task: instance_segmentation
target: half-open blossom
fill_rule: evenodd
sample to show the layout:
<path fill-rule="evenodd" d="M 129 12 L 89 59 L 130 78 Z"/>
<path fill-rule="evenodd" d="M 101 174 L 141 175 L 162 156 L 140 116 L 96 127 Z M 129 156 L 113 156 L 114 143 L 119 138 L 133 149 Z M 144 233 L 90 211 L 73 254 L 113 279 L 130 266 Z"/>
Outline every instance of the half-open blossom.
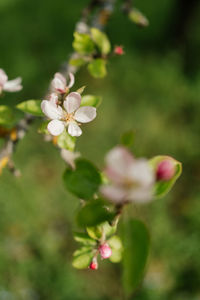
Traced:
<path fill-rule="evenodd" d="M 101 190 L 102 194 L 108 199 L 116 203 L 129 202 L 146 202 L 151 200 L 152 196 L 153 185 L 155 181 L 155 176 L 153 171 L 149 165 L 147 159 L 135 159 L 129 151 L 125 148 L 119 145 L 109 152 L 106 158 L 106 166 L 105 173 L 110 181 L 110 184 L 101 186 Z"/>
<path fill-rule="evenodd" d="M 157 180 L 162 180 L 167 181 L 171 179 L 174 175 L 175 171 L 174 163 L 173 163 L 172 159 L 165 159 L 158 164 L 156 174 Z"/>
<path fill-rule="evenodd" d="M 71 92 L 65 99 L 63 103 L 63 107 L 56 104 L 56 97 L 53 96 L 50 100 L 43 100 L 41 104 L 41 108 L 44 114 L 51 120 L 48 125 L 48 130 L 52 135 L 57 136 L 61 134 L 65 129 L 68 126 L 68 133 L 72 136 L 79 136 L 83 133 L 80 127 L 79 128 L 79 123 L 86 123 L 90 122 L 95 119 L 96 115 L 96 108 L 90 106 L 86 106 L 80 107 L 81 101 L 81 95 L 76 92 Z"/>
<path fill-rule="evenodd" d="M 66 149 L 62 149 L 61 152 L 61 156 L 67 164 L 71 166 L 73 170 L 74 168 L 75 170 L 75 161 L 79 156 L 80 158 L 80 153 L 78 152 L 73 152 Z"/>
<path fill-rule="evenodd" d="M 1 70 L 0 68 L 0 95 L 2 91 L 15 92 L 20 91 L 22 89 L 22 85 L 21 84 L 22 80 L 21 77 L 19 77 L 13 80 L 8 80 L 8 76 L 7 75 L 2 68 Z"/>
<path fill-rule="evenodd" d="M 102 259 L 106 259 L 110 257 L 112 255 L 112 251 L 110 247 L 107 243 L 105 243 L 99 246 L 99 252 L 101 256 Z"/>
<path fill-rule="evenodd" d="M 57 73 L 54 75 L 54 79 L 52 81 L 52 87 L 53 91 L 57 92 L 61 94 L 64 94 L 69 91 L 69 89 L 73 86 L 75 81 L 74 76 L 72 73 L 69 73 L 69 80 L 70 78 L 68 85 L 66 79 L 61 73 Z"/>

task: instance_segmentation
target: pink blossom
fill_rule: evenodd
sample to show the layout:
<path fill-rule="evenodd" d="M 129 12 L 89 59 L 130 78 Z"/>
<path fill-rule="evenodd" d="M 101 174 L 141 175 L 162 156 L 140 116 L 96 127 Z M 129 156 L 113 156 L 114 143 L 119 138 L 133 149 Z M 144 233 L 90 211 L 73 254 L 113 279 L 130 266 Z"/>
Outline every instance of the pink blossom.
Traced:
<path fill-rule="evenodd" d="M 103 243 L 105 244 L 100 245 L 99 249 L 99 253 L 100 253 L 102 259 L 106 259 L 110 257 L 112 255 L 112 251 L 108 244 L 107 243 Z"/>
<path fill-rule="evenodd" d="M 162 161 L 158 164 L 157 169 L 156 175 L 157 179 L 157 180 L 161 180 L 168 181 L 169 180 L 174 176 L 175 170 L 173 161 L 170 159 L 166 159 Z"/>
<path fill-rule="evenodd" d="M 8 82 L 8 77 L 6 73 L 5 73 L 3 69 L 0 69 L 0 95 L 2 91 L 15 92 L 20 91 L 22 89 L 22 85 L 21 84 L 22 80 L 21 77 L 19 77 L 13 80 L 9 80 Z"/>
<path fill-rule="evenodd" d="M 101 187 L 101 191 L 104 196 L 108 199 L 116 203 L 127 202 L 146 202 L 151 200 L 153 193 L 153 187 L 155 180 L 154 172 L 149 165 L 147 159 L 135 159 L 129 151 L 125 147 L 119 146 L 111 150 L 106 157 L 106 164 L 105 173 L 110 182 L 110 183 Z"/>
<path fill-rule="evenodd" d="M 75 80 L 74 75 L 71 73 L 69 73 L 69 83 L 68 85 L 66 79 L 61 73 L 57 73 L 54 75 L 54 79 L 52 81 L 52 87 L 53 91 L 57 92 L 61 94 L 65 94 L 74 84 Z"/>
<path fill-rule="evenodd" d="M 89 268 L 93 270 L 97 270 L 98 268 L 98 263 L 96 257 L 94 257 L 91 263 L 90 262 Z"/>
<path fill-rule="evenodd" d="M 72 92 L 66 97 L 63 103 L 63 107 L 57 105 L 58 99 L 55 94 L 51 95 L 50 100 L 43 100 L 41 104 L 41 108 L 44 114 L 51 120 L 48 125 L 48 130 L 52 135 L 57 136 L 61 134 L 65 129 L 68 126 L 68 132 L 71 136 L 75 136 L 77 137 L 81 135 L 83 130 L 79 127 L 79 123 L 86 123 L 90 122 L 95 119 L 96 115 L 96 108 L 90 106 L 86 106 L 80 107 L 81 101 L 81 95 L 76 92 Z"/>

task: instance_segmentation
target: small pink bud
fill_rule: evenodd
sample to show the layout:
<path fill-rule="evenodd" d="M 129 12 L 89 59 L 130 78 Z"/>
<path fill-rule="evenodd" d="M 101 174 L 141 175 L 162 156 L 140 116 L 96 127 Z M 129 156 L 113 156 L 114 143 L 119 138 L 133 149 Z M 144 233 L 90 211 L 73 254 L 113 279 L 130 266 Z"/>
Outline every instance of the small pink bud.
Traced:
<path fill-rule="evenodd" d="M 119 56 L 124 55 L 124 51 L 122 46 L 115 46 L 114 50 L 114 54 L 119 55 Z"/>
<path fill-rule="evenodd" d="M 164 160 L 158 164 L 157 170 L 156 174 L 157 180 L 162 180 L 166 181 L 171 179 L 173 176 L 175 172 L 174 164 L 173 164 L 172 160 L 168 159 L 167 159 L 165 160 Z"/>
<path fill-rule="evenodd" d="M 106 259 L 110 257 L 112 255 L 112 251 L 108 244 L 106 243 L 104 244 L 99 247 L 99 251 L 102 259 Z"/>
<path fill-rule="evenodd" d="M 98 268 L 98 263 L 95 257 L 90 264 L 89 267 L 91 270 L 97 270 Z"/>

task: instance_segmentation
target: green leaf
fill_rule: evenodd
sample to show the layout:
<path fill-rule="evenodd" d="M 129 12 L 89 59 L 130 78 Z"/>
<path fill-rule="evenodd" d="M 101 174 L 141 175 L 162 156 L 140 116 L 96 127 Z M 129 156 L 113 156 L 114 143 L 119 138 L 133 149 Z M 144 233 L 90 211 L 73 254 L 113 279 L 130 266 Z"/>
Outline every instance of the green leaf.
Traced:
<path fill-rule="evenodd" d="M 93 200 L 85 205 L 79 212 L 77 216 L 77 221 L 78 225 L 82 227 L 86 227 L 95 226 L 103 222 L 112 220 L 114 216 L 113 213 L 109 212 L 104 203 L 100 200 Z"/>
<path fill-rule="evenodd" d="M 129 130 L 122 134 L 121 139 L 121 144 L 127 147 L 131 147 L 133 145 L 134 141 L 135 134 L 133 130 Z"/>
<path fill-rule="evenodd" d="M 112 254 L 110 258 L 110 261 L 114 262 L 112 263 L 117 263 L 121 261 L 123 252 L 123 246 L 121 240 L 118 236 L 114 235 L 116 236 L 112 236 L 108 241 L 108 243 L 112 250 Z"/>
<path fill-rule="evenodd" d="M 92 198 L 94 194 L 98 191 L 99 186 L 101 183 L 101 178 L 99 173 L 97 169 L 93 164 L 86 160 L 82 159 L 78 159 L 76 162 L 76 169 L 74 170 L 67 169 L 64 174 L 64 182 L 67 189 L 72 193 L 78 197 L 82 199 L 88 200 Z"/>
<path fill-rule="evenodd" d="M 170 180 L 166 181 L 157 181 L 154 186 L 154 195 L 156 198 L 160 198 L 166 195 L 172 188 L 176 181 L 180 176 L 182 172 L 182 164 L 178 161 L 171 157 L 167 156 L 156 156 L 149 160 L 149 162 L 150 164 L 155 171 L 156 174 L 156 170 L 159 163 L 164 160 L 169 159 L 173 161 L 175 169 L 175 173 L 173 177 Z"/>
<path fill-rule="evenodd" d="M 43 101 L 39 100 L 29 100 L 22 102 L 17 105 L 16 107 L 20 110 L 26 113 L 27 113 L 37 116 L 44 116 L 44 115 L 41 109 L 41 102 Z"/>
<path fill-rule="evenodd" d="M 92 38 L 95 43 L 98 47 L 102 54 L 103 54 L 107 55 L 111 50 L 111 45 L 109 40 L 106 34 L 102 32 L 96 28 L 91 28 L 91 32 Z"/>
<path fill-rule="evenodd" d="M 102 78 L 106 76 L 107 72 L 106 67 L 106 63 L 104 59 L 98 58 L 99 59 L 94 59 L 93 61 L 88 64 L 88 70 L 93 77 L 98 78 Z"/>
<path fill-rule="evenodd" d="M 103 233 L 105 235 L 106 239 L 110 238 L 110 236 L 114 234 L 116 231 L 117 227 L 116 226 L 112 226 L 107 222 L 105 222 L 97 226 L 91 227 L 87 227 L 86 229 L 88 233 L 88 234 L 92 239 L 96 239 L 97 240 L 101 239 Z"/>
<path fill-rule="evenodd" d="M 75 51 L 81 54 L 90 54 L 94 51 L 95 47 L 94 43 L 91 38 L 88 34 L 86 34 L 75 32 L 74 35 L 73 47 Z"/>
<path fill-rule="evenodd" d="M 130 20 L 139 26 L 145 27 L 149 25 L 149 22 L 147 18 L 143 14 L 143 13 L 138 10 L 139 9 L 134 8 L 129 12 L 129 16 L 128 14 Z"/>
<path fill-rule="evenodd" d="M 84 65 L 86 62 L 83 58 L 72 58 L 74 59 L 70 59 L 69 64 L 76 67 L 80 67 Z"/>
<path fill-rule="evenodd" d="M 57 142 L 58 146 L 63 149 L 68 149 L 66 150 L 74 151 L 75 148 L 76 138 L 71 136 L 71 135 L 68 134 L 66 130 L 64 130 L 58 137 Z"/>
<path fill-rule="evenodd" d="M 143 278 L 148 257 L 150 240 L 148 231 L 144 223 L 139 220 L 132 219 L 124 224 L 124 237 L 123 242 L 124 246 L 123 261 L 123 283 L 124 289 L 127 295 L 130 295 L 138 286 Z"/>
<path fill-rule="evenodd" d="M 86 227 L 86 229 L 88 233 L 89 236 L 93 239 L 97 240 L 101 239 L 102 233 L 102 228 L 99 226 L 94 226 L 92 227 Z"/>
<path fill-rule="evenodd" d="M 39 133 L 44 134 L 48 134 L 49 132 L 47 128 L 47 126 L 49 122 L 49 120 L 45 120 L 47 121 L 42 122 L 39 127 L 38 130 Z"/>
<path fill-rule="evenodd" d="M 83 269 L 87 268 L 90 264 L 92 260 L 93 256 L 93 252 L 90 250 L 86 250 L 85 248 L 85 253 L 83 248 L 82 254 L 76 255 L 74 257 L 72 263 L 73 267 L 77 268 L 78 269 Z M 79 254 L 81 252 L 80 250 Z"/>
<path fill-rule="evenodd" d="M 82 94 L 84 91 L 86 87 L 87 86 L 83 86 L 76 91 L 76 92 L 80 94 Z"/>
<path fill-rule="evenodd" d="M 94 239 L 90 238 L 88 234 L 86 233 L 76 233 L 78 232 L 74 233 L 74 238 L 77 242 L 87 245 L 95 245 L 96 243 L 96 241 Z"/>
<path fill-rule="evenodd" d="M 101 101 L 101 97 L 96 96 L 92 95 L 85 95 L 82 97 L 81 106 L 91 106 L 98 107 L 100 105 Z"/>
<path fill-rule="evenodd" d="M 12 124 L 14 119 L 15 119 L 15 116 L 13 110 L 9 107 L 5 105 L 1 105 L 0 108 L 0 125 L 10 125 Z"/>

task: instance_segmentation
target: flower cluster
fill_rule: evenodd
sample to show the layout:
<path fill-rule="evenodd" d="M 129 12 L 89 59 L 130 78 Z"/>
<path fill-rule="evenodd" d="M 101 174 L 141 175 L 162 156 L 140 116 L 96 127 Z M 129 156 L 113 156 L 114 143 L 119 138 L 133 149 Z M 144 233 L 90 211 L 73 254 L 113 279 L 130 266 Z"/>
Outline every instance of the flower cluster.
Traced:
<path fill-rule="evenodd" d="M 136 202 L 146 202 L 150 201 L 153 195 L 153 188 L 155 181 L 155 176 L 154 172 L 149 165 L 148 161 L 145 159 L 135 159 L 129 151 L 125 147 L 119 146 L 109 152 L 106 158 L 106 164 L 105 173 L 110 182 L 108 185 L 102 185 L 101 190 L 102 194 L 108 199 L 115 203 Z"/>
<path fill-rule="evenodd" d="M 68 132 L 71 136 L 79 137 L 82 133 L 80 126 L 79 128 L 80 123 L 86 123 L 90 122 L 95 119 L 96 115 L 96 108 L 89 106 L 85 106 L 81 107 L 81 95 L 77 92 L 72 92 L 68 94 L 69 90 L 74 84 L 74 76 L 71 72 L 69 75 L 70 79 L 68 86 L 65 78 L 60 73 L 56 73 L 53 80 L 51 85 L 53 92 L 50 96 L 49 100 L 43 100 L 41 104 L 41 108 L 44 114 L 51 120 L 48 125 L 48 131 L 54 136 L 58 136 L 64 131 L 67 126 Z"/>
<path fill-rule="evenodd" d="M 8 77 L 4 70 L 2 69 L 0 69 L 0 93 L 1 95 L 2 91 L 12 92 L 16 92 L 21 90 L 22 89 L 22 85 L 21 84 L 22 80 L 21 77 L 19 77 L 13 80 L 9 80 L 8 82 Z"/>

